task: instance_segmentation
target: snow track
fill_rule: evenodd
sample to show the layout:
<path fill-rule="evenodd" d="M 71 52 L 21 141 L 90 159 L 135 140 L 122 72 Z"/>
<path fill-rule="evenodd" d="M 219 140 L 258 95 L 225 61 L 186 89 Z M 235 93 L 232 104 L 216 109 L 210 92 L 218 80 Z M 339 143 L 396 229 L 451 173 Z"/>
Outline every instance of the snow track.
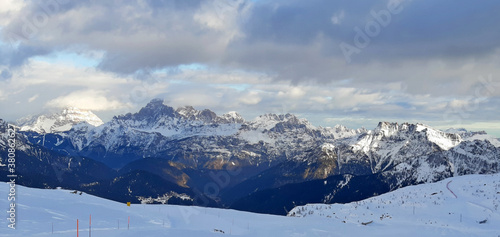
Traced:
<path fill-rule="evenodd" d="M 449 188 L 449 184 L 453 181 L 451 179 L 447 184 L 446 186 L 449 191 L 453 194 L 455 198 L 458 198 L 456 194 Z"/>

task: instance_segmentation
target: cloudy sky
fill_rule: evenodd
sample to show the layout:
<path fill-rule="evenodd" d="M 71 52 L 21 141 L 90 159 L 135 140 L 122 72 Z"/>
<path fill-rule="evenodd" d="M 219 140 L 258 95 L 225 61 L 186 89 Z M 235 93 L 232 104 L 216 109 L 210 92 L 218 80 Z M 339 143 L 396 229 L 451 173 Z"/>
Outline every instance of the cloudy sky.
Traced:
<path fill-rule="evenodd" d="M 352 128 L 364 126 L 371 129 L 380 121 L 420 122 L 441 128 L 450 127 L 463 127 L 474 130 L 483 130 L 500 137 L 500 27 L 500 2 L 495 0 L 475 2 L 462 0 L 422 1 L 396 0 L 363 0 L 359 1 L 337 0 L 139 0 L 135 1 L 65 0 L 0 0 L 0 118 L 12 121 L 26 115 L 73 106 L 92 110 L 106 121 L 114 115 L 136 111 L 153 98 L 165 98 L 165 103 L 174 107 L 191 105 L 199 109 L 208 108 L 220 113 L 236 110 L 248 120 L 265 113 L 293 113 L 310 120 L 314 125 L 331 126 L 342 124 Z"/>

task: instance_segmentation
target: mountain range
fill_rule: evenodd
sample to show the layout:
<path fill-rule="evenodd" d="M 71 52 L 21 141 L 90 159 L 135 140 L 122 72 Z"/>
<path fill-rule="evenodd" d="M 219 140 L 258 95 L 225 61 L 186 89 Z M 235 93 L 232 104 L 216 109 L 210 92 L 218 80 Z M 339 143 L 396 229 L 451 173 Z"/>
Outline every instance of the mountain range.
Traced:
<path fill-rule="evenodd" d="M 295 206 L 311 203 L 342 203 L 360 200 L 410 185 L 434 182 L 453 176 L 496 173 L 500 171 L 500 141 L 482 132 L 472 132 L 461 129 L 439 130 L 423 124 L 380 122 L 375 129 L 350 129 L 340 125 L 333 127 L 316 127 L 307 121 L 292 114 L 264 114 L 248 122 L 236 112 L 219 115 L 207 109 L 197 110 L 190 106 L 174 108 L 164 104 L 162 100 L 155 99 L 137 112 L 116 116 L 108 122 L 104 123 L 90 111 L 68 108 L 59 113 L 36 116 L 18 121 L 17 150 L 19 179 L 22 184 L 35 187 L 52 188 L 59 186 L 83 191 L 114 200 L 151 203 L 160 202 L 228 207 L 241 210 L 285 215 Z M 6 157 L 7 148 L 6 122 L 0 120 L 0 145 L 2 157 Z M 7 161 L 1 160 L 0 173 L 8 172 L 3 164 Z"/>

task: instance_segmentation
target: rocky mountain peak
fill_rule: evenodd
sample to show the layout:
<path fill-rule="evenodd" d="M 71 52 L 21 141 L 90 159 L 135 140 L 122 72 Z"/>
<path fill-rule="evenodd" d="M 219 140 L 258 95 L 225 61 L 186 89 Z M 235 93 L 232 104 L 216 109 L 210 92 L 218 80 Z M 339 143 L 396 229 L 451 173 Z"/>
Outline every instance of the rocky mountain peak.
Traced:
<path fill-rule="evenodd" d="M 400 127 L 397 122 L 379 122 L 379 123 L 375 129 L 374 132 L 378 134 L 382 134 L 384 136 L 389 137 L 396 134 L 400 129 Z M 402 125 L 402 126 L 407 127 L 407 123 L 406 125 Z"/>
<path fill-rule="evenodd" d="M 198 117 L 198 119 L 206 123 L 217 122 L 218 118 L 218 117 L 215 112 L 212 111 L 208 109 L 203 109 L 205 110 L 201 111 Z"/>
<path fill-rule="evenodd" d="M 302 120 L 298 118 L 293 114 L 288 113 L 286 114 L 278 114 L 268 113 L 270 114 L 265 114 L 258 117 L 257 120 L 264 120 L 276 122 L 286 122 L 297 123 Z"/>
<path fill-rule="evenodd" d="M 201 121 L 206 124 L 219 123 L 243 123 L 244 121 L 241 115 L 233 111 L 223 115 L 219 116 L 214 112 L 208 109 L 198 110 L 191 106 L 185 106 L 183 107 L 179 107 L 176 111 L 181 117 L 188 120 L 197 121 Z"/>
<path fill-rule="evenodd" d="M 346 126 L 338 124 L 334 126 L 334 129 L 338 132 L 345 132 L 349 130 Z"/>
<path fill-rule="evenodd" d="M 129 113 L 127 114 L 114 117 L 114 119 L 123 120 L 127 120 L 146 121 L 149 123 L 154 123 L 164 117 L 176 117 L 176 112 L 172 107 L 165 105 L 161 99 L 152 99 L 146 106 L 139 110 L 139 112 L 133 114 Z"/>
<path fill-rule="evenodd" d="M 197 116 L 198 113 L 199 115 L 199 111 L 197 110 L 192 106 L 188 106 L 190 105 L 186 106 L 180 107 L 176 109 L 176 112 L 182 116 L 189 119 L 189 118 L 193 118 Z"/>
<path fill-rule="evenodd" d="M 308 127 L 312 128 L 313 126 L 305 119 L 300 119 L 294 115 L 289 113 L 285 114 L 278 114 L 280 115 L 270 113 L 269 114 L 265 114 L 258 117 L 249 123 L 250 126 L 255 128 L 268 129 L 268 130 L 276 127 L 277 126 L 281 128 L 277 130 L 283 131 L 281 130 L 286 129 L 292 129 L 298 127 Z"/>
<path fill-rule="evenodd" d="M 232 123 L 244 123 L 245 121 L 245 119 L 238 113 L 234 111 L 231 111 L 227 113 L 222 115 L 222 119 L 223 118 L 229 122 Z"/>

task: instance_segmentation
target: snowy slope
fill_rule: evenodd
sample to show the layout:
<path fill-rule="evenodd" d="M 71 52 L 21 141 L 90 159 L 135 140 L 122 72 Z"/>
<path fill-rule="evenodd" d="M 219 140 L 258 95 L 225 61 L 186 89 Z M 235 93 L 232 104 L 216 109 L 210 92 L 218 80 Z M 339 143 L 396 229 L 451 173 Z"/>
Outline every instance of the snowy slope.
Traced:
<path fill-rule="evenodd" d="M 433 236 L 437 235 L 456 236 L 500 236 L 500 174 L 493 175 L 470 175 L 451 178 L 435 183 L 407 187 L 388 193 L 361 201 L 347 204 L 312 204 L 297 207 L 289 212 L 289 216 L 301 217 L 300 219 L 306 219 L 339 223 L 354 224 L 376 236 L 383 235 L 385 232 L 389 236 Z M 366 223 L 374 221 L 365 226 L 361 223 Z M 478 223 L 485 220 L 487 221 L 483 224 Z"/>
<path fill-rule="evenodd" d="M 110 201 L 85 194 L 81 195 L 70 194 L 68 190 L 44 190 L 28 188 L 18 186 L 18 222 L 16 231 L 7 228 L 6 218 L 0 218 L 0 236 L 76 236 L 76 219 L 79 219 L 80 236 L 88 236 L 89 218 L 92 214 L 92 236 L 104 236 L 108 237 L 117 236 L 219 236 L 229 235 L 250 236 L 329 236 L 324 234 L 335 230 L 328 223 L 278 216 L 256 214 L 231 210 L 167 205 L 133 205 L 128 208 L 125 204 Z M 7 184 L 0 183 L 0 195 L 7 195 Z M 0 206 L 8 206 L 7 199 L 3 198 L 0 202 Z M 127 230 L 127 222 L 130 215 L 130 230 Z M 225 234 L 213 230 L 223 230 Z M 54 234 L 52 234 L 52 224 L 54 229 Z"/>
<path fill-rule="evenodd" d="M 99 126 L 103 124 L 103 121 L 92 112 L 88 110 L 84 110 L 72 107 L 62 109 L 62 112 L 45 114 L 37 116 L 29 117 L 20 119 L 18 122 L 21 131 L 34 131 L 38 133 L 52 133 L 59 132 L 68 131 L 75 125 L 84 122 L 93 126 Z"/>
<path fill-rule="evenodd" d="M 500 236 L 500 213 L 498 207 L 500 200 L 500 175 L 495 175 L 473 175 L 457 177 L 436 183 L 409 187 L 363 201 L 347 204 L 321 205 L 315 204 L 298 207 L 289 212 L 304 218 L 265 215 L 222 209 L 165 205 L 133 205 L 129 208 L 124 204 L 110 201 L 85 194 L 81 195 L 72 194 L 67 190 L 42 190 L 17 186 L 17 230 L 7 228 L 6 218 L 0 218 L 0 236 L 76 236 L 76 219 L 79 219 L 80 236 L 88 236 L 89 215 L 92 215 L 92 236 L 217 236 L 226 235 L 249 236 L 417 236 Z M 8 188 L 6 183 L 0 183 L 0 196 L 7 197 Z M 0 206 L 7 208 L 8 204 L 7 198 L 1 198 Z M 449 188 L 459 197 L 457 199 L 446 187 L 450 180 Z M 127 230 L 127 220 L 130 215 L 130 230 Z M 487 219 L 485 225 L 477 222 Z M 366 226 L 360 223 L 374 221 Z M 225 234 L 214 230 L 223 230 Z"/>

